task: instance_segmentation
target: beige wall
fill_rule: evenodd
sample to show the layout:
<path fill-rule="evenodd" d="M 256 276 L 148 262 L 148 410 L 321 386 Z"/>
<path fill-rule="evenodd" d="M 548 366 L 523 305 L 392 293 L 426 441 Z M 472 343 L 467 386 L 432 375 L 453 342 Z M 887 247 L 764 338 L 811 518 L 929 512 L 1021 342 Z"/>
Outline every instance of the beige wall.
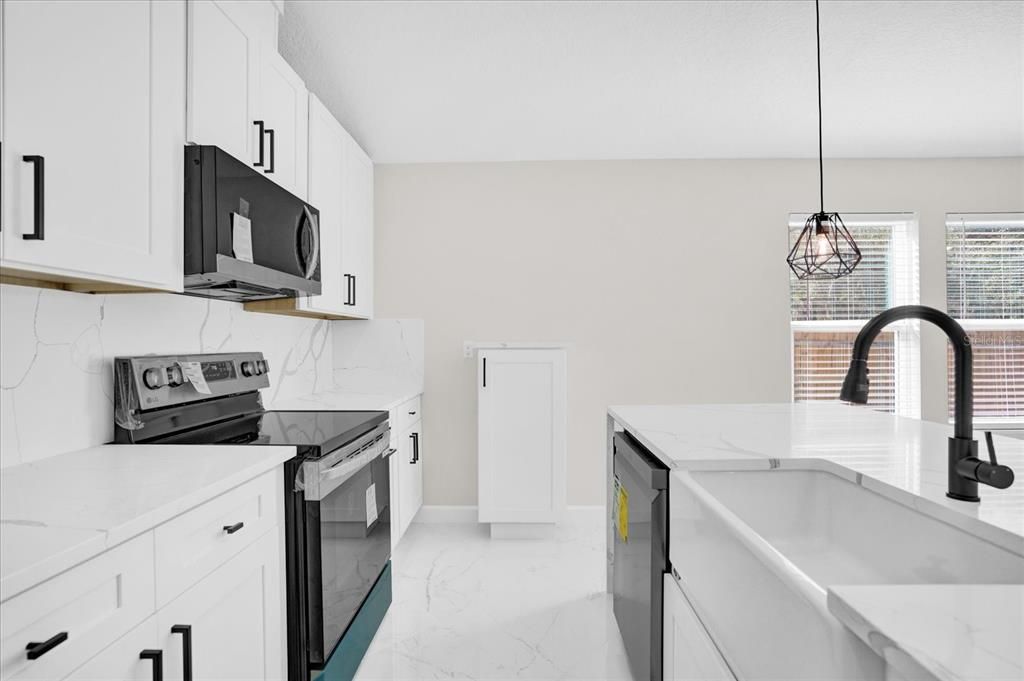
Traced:
<path fill-rule="evenodd" d="M 569 356 L 569 504 L 602 504 L 604 413 L 609 404 L 787 401 L 790 397 L 790 351 L 786 222 L 788 214 L 817 208 L 817 163 L 803 160 L 727 161 L 698 160 L 385 165 L 376 168 L 376 292 L 379 317 L 423 317 L 426 326 L 425 495 L 426 504 L 474 505 L 476 501 L 476 395 L 474 362 L 463 357 L 463 340 L 558 340 L 574 344 Z M 829 161 L 826 166 L 826 209 L 842 212 L 916 212 L 920 220 L 922 303 L 944 308 L 944 213 L 1024 210 L 1024 159 L 1013 159 Z M 944 342 L 936 330 L 923 333 L 923 414 L 937 420 L 944 414 Z"/>

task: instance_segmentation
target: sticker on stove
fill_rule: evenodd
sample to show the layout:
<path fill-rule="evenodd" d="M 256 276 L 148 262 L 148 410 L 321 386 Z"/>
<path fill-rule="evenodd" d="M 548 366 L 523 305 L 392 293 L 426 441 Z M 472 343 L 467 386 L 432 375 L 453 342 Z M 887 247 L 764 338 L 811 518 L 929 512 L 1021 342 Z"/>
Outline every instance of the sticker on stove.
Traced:
<path fill-rule="evenodd" d="M 375 490 L 375 484 L 371 484 L 367 489 L 365 494 L 366 498 L 366 517 L 367 527 L 371 526 L 376 521 L 378 516 L 377 509 L 377 504 Z"/>
<path fill-rule="evenodd" d="M 185 379 L 192 384 L 195 389 L 200 393 L 208 395 L 213 394 L 210 389 L 203 374 L 200 362 L 190 361 L 179 361 L 178 364 Z"/>

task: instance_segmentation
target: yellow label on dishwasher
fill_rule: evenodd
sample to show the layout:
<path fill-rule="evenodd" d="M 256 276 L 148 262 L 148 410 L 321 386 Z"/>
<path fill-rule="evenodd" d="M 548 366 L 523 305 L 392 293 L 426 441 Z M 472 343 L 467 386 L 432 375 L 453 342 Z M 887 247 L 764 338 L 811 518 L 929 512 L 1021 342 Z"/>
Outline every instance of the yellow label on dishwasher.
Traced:
<path fill-rule="evenodd" d="M 622 541 L 628 543 L 628 494 L 626 488 L 620 484 L 617 484 L 617 497 L 616 501 L 617 515 L 617 530 Z"/>

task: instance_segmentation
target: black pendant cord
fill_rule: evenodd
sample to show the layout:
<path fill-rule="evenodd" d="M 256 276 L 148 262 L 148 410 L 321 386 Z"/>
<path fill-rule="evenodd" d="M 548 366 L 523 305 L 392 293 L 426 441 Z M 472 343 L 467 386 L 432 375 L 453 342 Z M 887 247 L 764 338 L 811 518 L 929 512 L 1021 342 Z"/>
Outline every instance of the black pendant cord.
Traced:
<path fill-rule="evenodd" d="M 819 149 L 819 179 L 820 195 L 821 213 L 824 213 L 823 174 L 822 114 L 821 64 L 820 31 L 820 19 L 819 0 L 815 0 L 816 16 L 816 36 L 817 58 L 817 75 L 818 97 Z"/>

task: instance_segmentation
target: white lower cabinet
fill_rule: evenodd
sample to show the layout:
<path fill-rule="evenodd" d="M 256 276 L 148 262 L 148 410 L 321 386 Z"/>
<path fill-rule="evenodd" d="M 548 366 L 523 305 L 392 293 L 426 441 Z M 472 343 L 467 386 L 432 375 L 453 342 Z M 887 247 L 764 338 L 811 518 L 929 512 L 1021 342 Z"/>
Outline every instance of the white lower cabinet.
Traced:
<path fill-rule="evenodd" d="M 154 611 L 153 535 L 149 531 L 5 601 L 0 605 L 0 678 L 7 679 L 50 681 L 64 677 L 129 631 Z"/>
<path fill-rule="evenodd" d="M 399 494 L 400 534 L 404 535 L 412 521 L 422 505 L 423 499 L 423 483 L 421 421 L 418 421 L 401 434 L 395 456 L 399 456 L 399 479 L 398 484 Z"/>
<path fill-rule="evenodd" d="M 192 681 L 283 681 L 286 676 L 286 639 L 282 517 L 283 470 L 277 469 L 254 479 L 1 603 L 0 615 L 0 678 L 22 681 L 130 681 L 159 678 L 185 680 L 185 665 L 190 664 Z M 157 568 L 155 562 L 171 560 L 167 548 L 175 546 L 182 557 L 204 548 L 203 542 L 219 537 L 231 540 L 203 553 L 205 559 L 190 571 L 188 561 L 179 561 L 178 571 L 189 575 L 181 591 L 179 578 Z M 178 595 L 165 604 L 158 603 L 158 594 L 172 592 L 171 585 Z M 253 514 L 254 503 L 263 510 Z"/>
<path fill-rule="evenodd" d="M 161 638 L 157 646 L 164 651 L 165 678 L 180 679 L 186 658 L 183 647 L 186 634 L 172 632 L 173 627 L 190 627 L 193 680 L 198 681 L 232 680 L 245 681 L 260 681 L 285 678 L 286 634 L 284 622 L 284 603 L 279 561 L 280 549 L 278 533 L 272 530 L 158 612 L 157 616 Z"/>
<path fill-rule="evenodd" d="M 663 654 L 663 678 L 667 681 L 736 681 L 732 673 L 686 598 L 680 586 L 671 574 L 664 574 Z"/>
<path fill-rule="evenodd" d="M 154 660 L 143 656 L 143 651 L 156 650 L 153 647 L 160 638 L 156 616 L 151 616 L 120 639 L 87 662 L 67 678 L 72 681 L 151 681 L 154 677 L 154 663 L 164 668 L 166 651 L 160 651 L 160 659 Z"/>
<path fill-rule="evenodd" d="M 392 546 L 394 547 L 405 533 L 423 504 L 423 451 L 421 406 L 422 396 L 416 397 L 391 410 L 390 421 L 393 427 L 391 446 L 396 450 L 392 457 L 391 471 L 392 525 Z"/>
<path fill-rule="evenodd" d="M 567 357 L 564 349 L 524 349 L 480 349 L 478 359 L 478 464 L 479 522 L 492 524 L 492 534 L 496 524 L 555 524 L 561 517 L 565 509 Z"/>

